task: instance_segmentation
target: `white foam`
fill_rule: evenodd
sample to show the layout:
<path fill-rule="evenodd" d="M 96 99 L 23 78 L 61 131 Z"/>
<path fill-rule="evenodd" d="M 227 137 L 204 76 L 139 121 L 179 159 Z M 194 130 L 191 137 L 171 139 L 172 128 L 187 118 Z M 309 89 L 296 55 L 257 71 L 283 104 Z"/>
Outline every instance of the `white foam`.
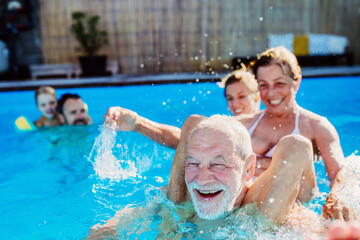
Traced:
<path fill-rule="evenodd" d="M 116 131 L 102 124 L 100 127 L 101 134 L 96 138 L 88 160 L 92 163 L 96 175 L 103 179 L 108 179 L 118 181 L 132 177 L 136 177 L 137 170 L 133 161 L 128 160 L 124 159 L 117 159 L 113 153 L 113 149 L 115 145 L 116 137 Z M 117 147 L 121 147 L 123 145 L 117 145 Z"/>
<path fill-rule="evenodd" d="M 350 206 L 356 211 L 357 216 L 360 216 L 360 205 L 359 201 L 360 197 L 360 156 L 358 156 L 354 154 L 353 154 L 345 158 L 344 165 L 345 171 L 344 175 L 343 173 L 345 183 L 342 188 L 338 197 Z"/>

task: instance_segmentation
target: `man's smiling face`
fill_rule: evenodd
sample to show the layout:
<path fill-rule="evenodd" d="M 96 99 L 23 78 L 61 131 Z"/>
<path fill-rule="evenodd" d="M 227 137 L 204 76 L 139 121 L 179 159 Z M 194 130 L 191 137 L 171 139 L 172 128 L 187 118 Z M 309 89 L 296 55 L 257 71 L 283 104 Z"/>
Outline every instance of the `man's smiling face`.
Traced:
<path fill-rule="evenodd" d="M 194 132 L 189 138 L 185 171 L 185 180 L 193 202 L 196 211 L 200 218 L 207 219 L 215 219 L 221 216 L 226 212 L 232 210 L 236 205 L 240 205 L 238 198 L 243 188 L 244 178 L 245 161 L 240 159 L 240 157 L 234 154 L 234 145 L 226 134 L 219 130 L 201 129 Z"/>

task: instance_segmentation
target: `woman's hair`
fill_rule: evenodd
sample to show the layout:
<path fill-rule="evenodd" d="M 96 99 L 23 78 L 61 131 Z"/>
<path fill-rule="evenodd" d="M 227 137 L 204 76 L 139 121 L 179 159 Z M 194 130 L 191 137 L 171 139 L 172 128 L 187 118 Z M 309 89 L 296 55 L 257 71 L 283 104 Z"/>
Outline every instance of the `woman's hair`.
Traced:
<path fill-rule="evenodd" d="M 38 103 L 37 99 L 40 94 L 50 94 L 56 99 L 55 89 L 49 86 L 44 86 L 40 87 L 40 88 L 36 90 L 35 95 L 35 99 L 37 105 Z"/>
<path fill-rule="evenodd" d="M 225 87 L 224 94 L 226 94 L 226 89 L 228 85 L 238 82 L 242 82 L 252 93 L 257 93 L 258 91 L 258 84 L 256 80 L 254 75 L 250 72 L 244 69 L 239 69 L 241 70 L 236 70 L 230 73 L 221 80 L 220 86 Z"/>
<path fill-rule="evenodd" d="M 257 79 L 257 72 L 259 67 L 266 66 L 273 64 L 276 64 L 281 67 L 283 74 L 290 77 L 296 81 L 301 77 L 301 69 L 298 63 L 296 56 L 290 51 L 282 46 L 276 47 L 268 49 L 259 55 L 256 61 L 251 64 L 251 69 Z"/>

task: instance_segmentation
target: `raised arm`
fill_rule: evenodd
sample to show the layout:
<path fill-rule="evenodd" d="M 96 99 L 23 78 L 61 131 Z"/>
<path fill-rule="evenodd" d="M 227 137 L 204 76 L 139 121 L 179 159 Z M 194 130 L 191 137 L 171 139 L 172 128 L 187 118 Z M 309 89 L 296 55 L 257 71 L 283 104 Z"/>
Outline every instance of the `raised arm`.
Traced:
<path fill-rule="evenodd" d="M 128 109 L 123 108 L 119 107 L 112 107 L 108 109 L 108 113 L 104 117 L 106 123 L 120 131 L 135 131 L 155 141 L 156 142 L 174 149 L 176 148 L 180 140 L 180 136 L 181 130 L 178 128 L 173 126 L 157 123 L 138 115 L 137 113 Z"/>

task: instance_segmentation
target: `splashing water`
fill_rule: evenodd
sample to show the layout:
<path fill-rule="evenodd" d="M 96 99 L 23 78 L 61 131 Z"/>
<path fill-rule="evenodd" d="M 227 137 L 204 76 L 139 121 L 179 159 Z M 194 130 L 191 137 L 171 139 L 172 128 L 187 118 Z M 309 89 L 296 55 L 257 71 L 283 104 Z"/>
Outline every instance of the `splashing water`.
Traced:
<path fill-rule="evenodd" d="M 116 133 L 115 129 L 111 129 L 103 124 L 100 128 L 101 133 L 96 139 L 88 159 L 92 164 L 94 168 L 96 175 L 103 179 L 108 179 L 118 181 L 132 177 L 136 177 L 137 170 L 133 161 L 122 159 L 117 159 L 114 155 L 112 150 L 115 144 L 116 138 Z"/>
<path fill-rule="evenodd" d="M 345 172 L 344 176 L 346 183 L 342 188 L 339 195 L 339 198 L 349 205 L 351 208 L 355 210 L 357 216 L 360 216 L 360 205 L 359 201 L 360 197 L 360 156 L 355 156 L 357 155 L 353 154 L 347 157 L 346 158 L 344 164 Z"/>

